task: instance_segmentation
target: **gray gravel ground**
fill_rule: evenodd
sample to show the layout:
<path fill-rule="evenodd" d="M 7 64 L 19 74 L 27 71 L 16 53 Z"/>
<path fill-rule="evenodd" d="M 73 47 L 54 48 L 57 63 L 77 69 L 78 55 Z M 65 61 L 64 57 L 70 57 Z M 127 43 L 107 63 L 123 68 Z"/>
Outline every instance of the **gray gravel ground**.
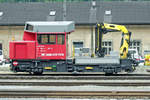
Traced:
<path fill-rule="evenodd" d="M 85 99 L 79 99 L 65 98 L 0 98 L 0 100 L 150 100 L 150 99 L 91 99 L 93 98 Z"/>
<path fill-rule="evenodd" d="M 10 67 L 9 66 L 11 65 L 7 64 L 2 64 L 4 65 L 0 65 L 0 72 L 10 72 Z"/>
<path fill-rule="evenodd" d="M 13 90 L 20 91 L 20 90 L 23 91 L 21 90 L 26 91 L 148 91 L 148 92 L 150 91 L 150 87 L 146 86 L 140 86 L 134 87 L 136 86 L 132 87 L 134 86 L 123 87 L 119 86 L 115 87 L 111 86 L 98 86 L 90 85 L 86 85 L 84 86 L 0 86 L 0 90 L 9 91 L 15 91 Z"/>
<path fill-rule="evenodd" d="M 149 72 L 146 70 L 150 70 L 150 66 L 138 66 L 137 68 L 136 66 L 136 70 L 132 73 L 135 74 L 150 74 L 150 72 Z"/>
<path fill-rule="evenodd" d="M 0 98 L 0 100 L 112 100 L 110 99 L 78 99 L 64 98 Z M 113 100 L 114 100 L 114 99 L 113 98 Z M 117 99 L 116 98 L 116 100 L 117 100 Z M 120 99 L 119 98 L 119 100 L 120 100 Z M 123 99 L 122 98 L 122 100 L 123 100 Z"/>
<path fill-rule="evenodd" d="M 75 82 L 79 83 L 77 82 L 86 82 L 84 83 L 89 82 L 100 82 L 98 83 L 107 82 L 109 83 L 110 82 L 116 83 L 121 82 L 119 83 L 130 82 L 134 82 L 132 83 L 137 82 L 143 83 L 141 82 L 146 83 L 144 82 L 150 83 L 150 80 L 139 80 L 141 79 L 137 80 L 93 80 L 95 79 L 91 80 L 75 80 L 77 79 L 71 80 L 73 79 L 65 80 L 60 79 L 62 80 L 54 80 L 52 79 L 46 80 L 32 79 L 33 80 L 29 79 L 30 80 L 26 79 L 25 80 L 17 79 L 18 80 L 10 79 L 0 79 L 0 82 L 59 82 L 57 83 L 61 82 L 59 83 L 63 82 L 70 83 Z"/>
<path fill-rule="evenodd" d="M 150 99 L 90 99 L 92 98 L 88 99 L 79 99 L 65 98 L 0 98 L 0 100 L 150 100 Z"/>

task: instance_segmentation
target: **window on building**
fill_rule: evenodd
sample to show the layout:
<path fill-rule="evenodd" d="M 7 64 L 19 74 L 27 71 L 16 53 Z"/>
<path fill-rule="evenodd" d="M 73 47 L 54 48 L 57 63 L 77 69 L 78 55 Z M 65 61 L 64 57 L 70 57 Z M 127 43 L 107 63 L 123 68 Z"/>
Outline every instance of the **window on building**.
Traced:
<path fill-rule="evenodd" d="M 2 43 L 0 43 L 0 50 L 2 50 Z"/>
<path fill-rule="evenodd" d="M 0 43 L 0 55 L 2 55 L 2 43 Z"/>
<path fill-rule="evenodd" d="M 103 41 L 102 44 L 103 49 L 104 47 L 104 51 L 105 55 L 111 54 L 110 53 L 111 50 L 112 52 L 112 41 Z"/>
<path fill-rule="evenodd" d="M 80 42 L 73 42 L 74 48 L 83 48 L 83 42 L 79 41 Z"/>
<path fill-rule="evenodd" d="M 2 50 L 0 50 L 0 55 L 2 55 Z"/>
<path fill-rule="evenodd" d="M 83 41 L 79 41 L 77 42 L 73 42 L 74 50 L 75 56 L 81 56 L 82 54 L 81 48 L 83 48 Z"/>
<path fill-rule="evenodd" d="M 55 16 L 56 15 L 56 11 L 52 10 L 49 12 L 50 17 L 51 16 Z"/>
<path fill-rule="evenodd" d="M 57 44 L 64 44 L 65 40 L 64 42 L 64 35 L 57 35 Z"/>
<path fill-rule="evenodd" d="M 140 54 L 141 52 L 141 40 L 132 40 L 130 43 L 130 48 L 133 49 L 137 49 Z"/>
<path fill-rule="evenodd" d="M 3 15 L 3 12 L 0 12 L 0 17 L 4 16 Z"/>

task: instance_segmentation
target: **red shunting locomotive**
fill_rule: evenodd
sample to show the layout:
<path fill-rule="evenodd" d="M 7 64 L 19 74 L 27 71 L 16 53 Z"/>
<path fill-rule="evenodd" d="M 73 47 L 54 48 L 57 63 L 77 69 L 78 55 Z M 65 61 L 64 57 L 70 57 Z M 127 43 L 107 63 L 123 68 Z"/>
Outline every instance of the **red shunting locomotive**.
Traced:
<path fill-rule="evenodd" d="M 26 22 L 24 32 L 23 41 L 14 41 L 10 42 L 10 58 L 12 61 L 11 69 L 16 72 L 28 72 L 38 74 L 42 74 L 44 70 L 45 71 L 58 71 L 55 69 L 58 69 L 57 66 L 65 63 L 67 55 L 66 50 L 67 52 L 68 34 L 70 34 L 73 30 L 74 32 L 74 22 L 70 21 L 64 21 L 62 22 Z"/>

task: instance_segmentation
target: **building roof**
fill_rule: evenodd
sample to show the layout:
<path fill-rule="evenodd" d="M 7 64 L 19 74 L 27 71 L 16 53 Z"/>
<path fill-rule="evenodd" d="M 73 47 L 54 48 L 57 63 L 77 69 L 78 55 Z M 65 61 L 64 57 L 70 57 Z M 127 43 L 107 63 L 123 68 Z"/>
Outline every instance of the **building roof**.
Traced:
<path fill-rule="evenodd" d="M 26 21 L 63 21 L 61 20 L 65 19 L 68 21 L 75 21 L 75 23 L 80 25 L 83 24 L 89 25 L 90 24 L 94 24 L 97 22 L 107 22 L 121 24 L 150 24 L 150 2 L 121 2 L 118 1 L 114 2 L 96 2 L 96 7 L 92 9 L 92 3 L 90 2 L 68 2 L 66 3 L 66 7 L 63 4 L 63 2 L 40 3 L 1 3 L 0 6 L 0 13 L 1 11 L 0 18 L 0 25 L 24 25 Z M 54 15 L 51 15 L 51 11 L 55 11 Z M 63 9 L 64 8 L 67 8 L 65 9 L 67 10 Z M 66 12 L 66 13 L 63 12 L 67 11 Z"/>

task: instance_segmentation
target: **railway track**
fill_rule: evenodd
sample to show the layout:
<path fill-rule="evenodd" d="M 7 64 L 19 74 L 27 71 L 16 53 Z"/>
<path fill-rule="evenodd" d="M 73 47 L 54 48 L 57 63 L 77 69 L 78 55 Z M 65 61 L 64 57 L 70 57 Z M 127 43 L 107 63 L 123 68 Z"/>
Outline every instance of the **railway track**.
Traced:
<path fill-rule="evenodd" d="M 35 98 L 40 97 L 60 97 L 58 98 L 63 97 L 81 97 L 79 98 L 84 97 L 100 97 L 104 96 L 111 97 L 120 97 L 120 96 L 128 98 L 126 97 L 150 97 L 150 91 L 0 91 L 0 97 L 8 98 L 9 97 L 21 97 L 26 98 L 37 97 Z"/>
<path fill-rule="evenodd" d="M 132 75 L 124 76 L 101 76 L 103 75 L 89 76 L 82 75 L 80 76 L 66 75 L 62 76 L 58 75 L 43 75 L 39 76 L 29 75 L 22 74 L 24 75 L 18 74 L 20 75 L 16 74 L 10 75 L 11 74 L 5 75 L 7 74 L 0 74 L 0 85 L 5 86 L 9 85 L 16 86 L 77 86 L 88 85 L 105 86 L 150 86 L 150 75 L 146 75 L 136 76 Z"/>
<path fill-rule="evenodd" d="M 21 74 L 14 74 L 12 75 L 8 74 L 8 75 L 0 74 L 0 97 L 3 98 L 7 98 L 11 97 L 11 98 L 15 97 L 28 98 L 36 97 L 34 98 L 40 97 L 38 98 L 50 97 L 54 97 L 58 98 L 63 97 L 77 97 L 81 98 L 94 97 L 114 97 L 125 98 L 129 97 L 138 98 L 145 97 L 150 98 L 150 92 L 147 88 L 147 91 L 146 88 L 150 86 L 150 75 L 129 75 L 121 76 L 123 75 L 117 76 L 113 76 L 95 75 L 75 75 L 77 76 L 69 75 L 62 75 L 64 76 L 56 75 L 40 75 L 40 76 Z M 112 87 L 124 87 L 124 89 L 118 90 L 109 89 L 110 85 Z M 137 90 L 139 89 L 135 87 L 140 87 L 138 86 L 146 87 L 145 89 Z M 81 88 L 82 86 L 84 87 L 80 90 L 76 90 L 76 88 Z M 85 91 L 83 90 L 86 89 L 88 88 L 91 90 Z M 91 89 L 87 86 L 92 86 L 93 88 Z M 8 87 L 10 87 L 14 89 L 10 89 Z M 61 89 L 63 88 L 61 87 L 67 87 L 65 88 Z M 104 88 L 106 85 L 106 91 L 105 88 Z M 97 90 L 92 90 L 92 89 L 96 89 Z M 42 89 L 38 89 L 38 87 L 40 88 Z M 137 82 L 135 81 L 140 80 Z M 97 86 L 96 87 L 96 88 L 93 87 Z M 103 87 L 103 89 L 100 88 Z M 68 88 L 68 90 L 65 89 Z M 129 89 L 132 88 L 132 90 Z M 126 80 L 128 81 L 123 81 Z M 3 87 L 4 86 L 5 86 L 7 87 Z M 125 88 L 127 87 L 128 89 Z M 135 90 L 133 89 L 136 88 Z"/>
<path fill-rule="evenodd" d="M 82 75 L 72 75 L 68 74 L 70 75 L 66 74 L 68 75 L 64 74 L 60 75 L 54 74 L 38 75 L 21 74 L 20 74 L 0 74 L 0 79 L 11 79 L 20 80 L 20 79 L 24 80 L 28 79 L 29 80 L 37 79 L 38 80 L 61 80 L 63 79 L 68 80 L 72 79 L 79 80 L 150 80 L 150 74 L 123 74 L 110 76 L 106 76 L 103 74 L 99 75 L 95 74 L 97 75 L 88 75 L 90 74 Z"/>
<path fill-rule="evenodd" d="M 87 85 L 96 86 L 119 86 L 123 87 L 130 86 L 150 86 L 150 82 L 93 82 L 95 81 L 91 82 L 93 81 L 88 82 L 84 81 L 86 82 L 82 82 L 78 81 L 80 82 L 0 82 L 0 85 L 3 86 L 83 86 Z"/>

